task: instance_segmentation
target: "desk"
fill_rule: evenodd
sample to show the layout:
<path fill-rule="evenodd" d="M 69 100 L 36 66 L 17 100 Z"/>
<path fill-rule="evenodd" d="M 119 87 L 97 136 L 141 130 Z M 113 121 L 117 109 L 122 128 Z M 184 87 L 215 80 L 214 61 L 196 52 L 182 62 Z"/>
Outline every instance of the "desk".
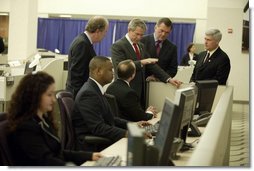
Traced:
<path fill-rule="evenodd" d="M 121 166 L 126 166 L 127 160 L 127 148 L 128 138 L 123 138 L 113 144 L 102 151 L 101 150 L 102 155 L 108 156 L 112 156 L 117 155 L 121 156 L 122 160 Z M 180 159 L 178 160 L 173 160 L 176 166 L 184 166 L 186 165 L 194 150 L 195 149 L 191 149 L 191 150 L 183 152 L 184 153 L 178 153 L 179 156 L 180 154 Z M 186 143 L 191 143 L 200 138 L 201 137 L 187 137 Z M 80 166 L 94 166 L 95 162 L 93 161 L 88 161 L 84 163 Z M 149 122 L 153 124 L 160 119 L 161 115 L 161 113 L 158 113 L 158 118 L 154 118 L 149 121 Z M 200 131 L 203 132 L 204 130 L 204 128 L 200 128 Z"/>

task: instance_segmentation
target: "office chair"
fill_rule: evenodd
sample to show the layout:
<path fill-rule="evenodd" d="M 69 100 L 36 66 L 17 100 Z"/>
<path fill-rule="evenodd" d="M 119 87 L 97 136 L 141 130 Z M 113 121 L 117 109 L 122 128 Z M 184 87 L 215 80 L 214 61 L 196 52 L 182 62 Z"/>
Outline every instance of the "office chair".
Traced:
<path fill-rule="evenodd" d="M 71 117 L 71 113 L 74 105 L 74 101 L 72 93 L 65 91 L 61 91 L 56 94 L 57 101 L 59 106 L 62 126 L 61 137 L 61 143 L 62 149 L 73 150 L 75 150 L 76 149 L 75 144 L 75 134 L 72 123 Z M 84 138 L 84 141 L 88 144 L 92 144 L 96 147 L 98 147 L 101 145 L 103 146 L 112 144 L 111 140 L 107 139 L 107 138 L 90 135 L 86 135 Z M 93 149 L 96 150 L 98 149 Z"/>
<path fill-rule="evenodd" d="M 7 115 L 6 113 L 0 113 L 0 165 L 3 166 L 13 166 L 14 164 L 11 154 L 8 144 L 7 135 L 7 128 L 8 124 Z"/>
<path fill-rule="evenodd" d="M 119 110 L 118 105 L 116 99 L 114 95 L 105 93 L 104 95 L 109 103 L 112 111 L 115 117 L 119 117 Z"/>

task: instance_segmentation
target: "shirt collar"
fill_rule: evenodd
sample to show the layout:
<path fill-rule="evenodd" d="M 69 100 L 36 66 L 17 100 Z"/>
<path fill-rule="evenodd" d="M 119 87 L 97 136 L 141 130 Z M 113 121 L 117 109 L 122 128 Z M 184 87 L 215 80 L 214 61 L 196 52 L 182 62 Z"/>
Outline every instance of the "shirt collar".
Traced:
<path fill-rule="evenodd" d="M 93 43 L 90 36 L 89 35 L 87 31 L 86 32 L 85 30 L 84 35 L 85 33 L 88 38 L 91 44 L 93 44 Z"/>
<path fill-rule="evenodd" d="M 210 58 L 214 52 L 220 47 L 218 45 L 218 47 L 211 51 L 207 51 L 209 54 L 210 52 Z"/>
<path fill-rule="evenodd" d="M 95 82 L 99 88 L 102 94 L 104 94 L 104 92 L 103 88 L 96 80 L 91 77 L 88 77 Z"/>

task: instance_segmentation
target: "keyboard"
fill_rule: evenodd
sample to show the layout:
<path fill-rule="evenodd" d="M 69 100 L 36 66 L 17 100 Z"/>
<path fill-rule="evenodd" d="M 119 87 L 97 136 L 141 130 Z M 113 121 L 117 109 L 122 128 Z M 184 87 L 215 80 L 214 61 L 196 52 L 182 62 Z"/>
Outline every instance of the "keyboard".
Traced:
<path fill-rule="evenodd" d="M 159 122 L 158 122 L 153 125 L 149 125 L 144 127 L 145 131 L 152 134 L 154 137 L 158 131 L 159 126 Z"/>
<path fill-rule="evenodd" d="M 121 164 L 121 157 L 119 156 L 106 156 L 108 157 L 103 157 L 96 161 L 95 165 L 93 166 L 120 166 Z"/>

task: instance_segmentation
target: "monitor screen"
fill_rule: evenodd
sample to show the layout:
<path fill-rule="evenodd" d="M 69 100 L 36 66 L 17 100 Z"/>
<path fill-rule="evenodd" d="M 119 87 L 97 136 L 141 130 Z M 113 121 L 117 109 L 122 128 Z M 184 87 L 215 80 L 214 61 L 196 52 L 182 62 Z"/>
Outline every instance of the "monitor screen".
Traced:
<path fill-rule="evenodd" d="M 218 85 L 218 81 L 216 80 L 199 80 L 201 81 L 196 81 L 196 85 L 198 89 L 197 101 L 195 107 L 196 105 L 195 114 L 202 114 L 202 112 L 211 112 L 212 107 L 213 103 L 216 93 Z"/>
<path fill-rule="evenodd" d="M 36 66 L 38 65 L 36 65 L 31 68 L 29 68 L 29 65 L 32 63 L 29 61 L 27 61 L 25 67 L 24 74 L 26 74 L 31 73 L 36 70 Z"/>
<path fill-rule="evenodd" d="M 178 113 L 180 118 L 181 124 L 179 124 L 177 137 L 179 137 L 184 140 L 185 143 L 189 126 L 190 122 L 191 123 L 193 116 L 195 107 L 194 106 L 194 102 L 196 101 L 197 93 L 195 90 L 195 87 L 189 87 L 185 88 L 176 90 L 175 95 L 175 105 L 176 103 L 179 109 L 179 113 Z"/>
<path fill-rule="evenodd" d="M 163 166 L 167 166 L 172 164 L 170 160 L 171 146 L 172 148 L 173 141 L 176 136 L 180 122 L 180 118 L 178 114 L 178 109 L 177 107 L 170 99 L 166 98 L 164 104 L 162 112 L 162 114 L 158 131 L 155 139 L 154 144 L 157 148 L 159 152 L 158 161 L 158 165 Z"/>

